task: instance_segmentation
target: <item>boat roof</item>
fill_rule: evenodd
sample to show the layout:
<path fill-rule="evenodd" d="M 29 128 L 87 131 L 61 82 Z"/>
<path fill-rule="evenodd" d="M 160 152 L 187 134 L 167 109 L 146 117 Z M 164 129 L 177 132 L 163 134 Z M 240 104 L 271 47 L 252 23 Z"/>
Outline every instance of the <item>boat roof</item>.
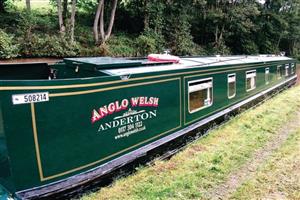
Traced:
<path fill-rule="evenodd" d="M 104 73 L 112 76 L 117 75 L 121 76 L 124 75 L 144 73 L 151 72 L 156 72 L 174 70 L 197 68 L 215 66 L 221 66 L 241 64 L 261 63 L 271 62 L 293 60 L 293 59 L 285 56 L 273 55 L 258 55 L 256 56 L 222 56 L 200 57 L 181 57 L 179 63 L 163 62 L 151 62 L 146 59 L 139 59 L 135 60 L 122 58 L 98 57 L 92 58 L 67 58 L 63 60 L 67 63 L 72 62 L 80 63 L 93 66 L 98 70 Z"/>

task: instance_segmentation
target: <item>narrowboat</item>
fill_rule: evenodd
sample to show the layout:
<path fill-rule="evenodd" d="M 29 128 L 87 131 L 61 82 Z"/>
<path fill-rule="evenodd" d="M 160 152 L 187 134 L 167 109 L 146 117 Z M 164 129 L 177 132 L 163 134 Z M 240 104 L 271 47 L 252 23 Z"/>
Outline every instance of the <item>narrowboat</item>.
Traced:
<path fill-rule="evenodd" d="M 233 56 L 187 57 L 164 59 L 164 56 L 139 59 L 102 57 L 82 58 L 66 58 L 52 66 L 45 63 L 10 64 L 0 65 L 0 197 L 5 198 L 29 199 L 48 196 L 88 182 L 100 177 L 107 172 L 148 152 L 198 127 L 232 111 L 273 91 L 296 82 L 296 60 L 285 56 L 271 55 L 259 55 L 255 56 Z"/>

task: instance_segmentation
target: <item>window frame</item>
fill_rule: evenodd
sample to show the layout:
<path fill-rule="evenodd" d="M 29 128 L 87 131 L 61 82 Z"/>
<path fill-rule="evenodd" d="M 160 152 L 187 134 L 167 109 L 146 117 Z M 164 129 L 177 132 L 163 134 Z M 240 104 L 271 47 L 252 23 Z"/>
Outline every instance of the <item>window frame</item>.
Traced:
<path fill-rule="evenodd" d="M 196 80 L 188 81 L 188 110 L 190 114 L 192 114 L 201 110 L 212 106 L 214 101 L 213 100 L 213 86 L 214 88 L 213 81 L 213 77 L 211 77 L 209 78 L 198 79 Z M 212 85 L 211 90 L 211 101 L 210 105 L 206 106 L 203 106 L 199 108 L 192 110 L 190 110 L 190 84 L 192 83 L 206 81 L 208 80 L 211 80 Z M 198 89 L 197 91 L 199 91 Z"/>
<path fill-rule="evenodd" d="M 227 77 L 227 95 L 228 99 L 231 99 L 235 97 L 236 95 L 236 73 L 230 73 L 232 74 L 228 74 Z M 229 82 L 230 84 L 229 80 L 229 76 L 234 76 L 235 80 L 234 82 L 235 88 L 234 87 L 235 91 L 234 89 L 234 95 L 230 96 L 229 95 Z"/>
<path fill-rule="evenodd" d="M 246 92 L 252 91 L 252 90 L 256 89 L 256 85 L 257 79 L 256 81 L 257 75 L 257 71 L 255 70 L 248 70 L 250 71 L 246 71 L 245 74 L 245 84 Z M 255 84 L 254 88 L 247 89 L 247 75 L 248 73 L 252 73 L 255 72 Z"/>
<path fill-rule="evenodd" d="M 290 63 L 291 67 L 291 75 L 294 74 L 295 74 L 295 63 Z"/>
<path fill-rule="evenodd" d="M 282 66 L 281 65 L 277 65 L 277 69 L 276 74 L 278 80 L 282 78 L 281 69 Z"/>
<path fill-rule="evenodd" d="M 289 64 L 285 64 L 285 75 L 286 77 L 289 76 L 289 71 L 288 73 L 289 68 Z"/>
<path fill-rule="evenodd" d="M 267 67 L 265 69 L 265 84 L 267 85 L 271 82 L 269 81 L 270 79 L 270 69 L 271 68 Z M 268 72 L 268 73 L 267 74 L 267 72 Z"/>

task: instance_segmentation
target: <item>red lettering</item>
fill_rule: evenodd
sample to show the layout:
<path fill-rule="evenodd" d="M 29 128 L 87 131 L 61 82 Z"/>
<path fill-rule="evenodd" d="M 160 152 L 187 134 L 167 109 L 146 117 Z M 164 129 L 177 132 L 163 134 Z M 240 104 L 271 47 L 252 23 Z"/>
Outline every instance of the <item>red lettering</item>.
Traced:
<path fill-rule="evenodd" d="M 99 110 L 99 114 L 100 112 L 101 118 L 102 118 L 107 115 L 108 115 L 108 111 L 106 106 L 101 107 Z"/>
<path fill-rule="evenodd" d="M 121 103 L 121 109 L 123 110 L 127 109 L 129 102 L 127 99 L 123 99 Z"/>
<path fill-rule="evenodd" d="M 94 109 L 92 112 L 92 115 L 91 120 L 92 124 L 97 121 L 101 119 L 101 117 L 98 112 Z"/>
<path fill-rule="evenodd" d="M 148 104 L 149 106 L 153 106 L 153 97 L 150 97 L 149 100 Z"/>
<path fill-rule="evenodd" d="M 145 101 L 144 97 L 140 97 L 139 102 L 139 106 L 145 106 L 145 102 L 144 99 Z"/>
<path fill-rule="evenodd" d="M 131 100 L 131 105 L 132 107 L 136 107 L 138 105 L 139 101 L 139 97 L 132 97 Z"/>
<path fill-rule="evenodd" d="M 110 114 L 114 113 L 116 108 L 115 109 L 115 104 L 114 103 L 110 103 L 108 106 L 108 113 Z"/>
<path fill-rule="evenodd" d="M 158 107 L 159 98 L 154 98 L 153 102 L 153 106 L 156 107 Z"/>
<path fill-rule="evenodd" d="M 122 108 L 120 104 L 119 106 L 119 101 L 117 101 L 115 102 L 116 112 L 118 112 L 122 110 Z"/>
<path fill-rule="evenodd" d="M 129 104 L 129 100 L 128 99 L 124 99 L 120 102 L 121 101 L 116 101 L 104 106 L 103 106 L 98 109 L 98 111 L 94 109 L 92 112 L 91 121 L 92 124 L 108 115 L 112 114 L 116 112 L 120 112 L 121 110 L 125 110 L 128 108 Z M 158 107 L 159 102 L 159 98 L 155 97 L 133 97 L 130 99 L 131 107 L 135 107 L 139 106 L 144 107 Z"/>

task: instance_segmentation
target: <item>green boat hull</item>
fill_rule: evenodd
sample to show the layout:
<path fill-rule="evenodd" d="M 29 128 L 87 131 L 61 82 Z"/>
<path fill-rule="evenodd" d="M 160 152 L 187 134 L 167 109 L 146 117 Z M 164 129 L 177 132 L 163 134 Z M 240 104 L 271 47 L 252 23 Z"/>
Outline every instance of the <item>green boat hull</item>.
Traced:
<path fill-rule="evenodd" d="M 289 67 L 288 76 L 277 77 L 277 65 L 295 64 L 295 60 L 274 62 L 200 68 L 135 74 L 126 79 L 116 76 L 105 76 L 100 72 L 92 78 L 90 70 L 76 75 L 76 70 L 64 63 L 57 64 L 51 67 L 58 70 L 57 76 L 61 79 L 51 80 L 38 80 L 40 76 L 44 76 L 44 71 L 29 80 L 8 80 L 3 77 L 0 83 L 0 184 L 4 185 L 9 191 L 18 195 L 23 198 L 30 198 L 38 196 L 46 196 L 53 193 L 59 192 L 99 177 L 113 169 L 131 161 L 151 150 L 180 136 L 222 115 L 227 114 L 231 111 L 272 91 L 295 82 L 296 76 Z M 213 102 L 211 106 L 196 112 L 189 112 L 189 83 L 198 79 L 213 79 Z M 26 94 L 47 94 L 48 99 L 39 102 L 25 103 L 14 103 L 14 97 Z M 256 70 L 257 76 L 255 89 L 246 92 L 246 78 L 245 73 L 250 70 Z M 227 75 L 236 73 L 236 95 L 232 98 L 228 98 Z M 266 66 L 271 71 L 266 85 L 265 72 Z"/>

